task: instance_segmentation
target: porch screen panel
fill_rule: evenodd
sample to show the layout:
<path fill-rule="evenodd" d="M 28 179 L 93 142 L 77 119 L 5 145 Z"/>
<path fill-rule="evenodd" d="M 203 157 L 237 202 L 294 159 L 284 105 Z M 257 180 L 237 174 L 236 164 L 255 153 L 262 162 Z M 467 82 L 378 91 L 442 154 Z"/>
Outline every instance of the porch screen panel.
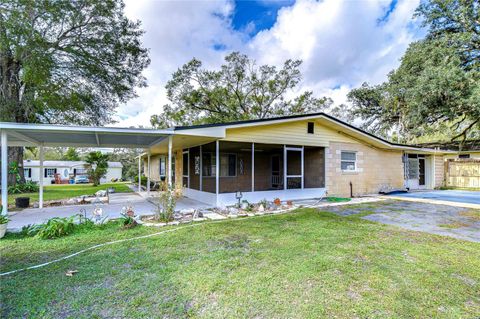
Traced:
<path fill-rule="evenodd" d="M 325 162 L 324 153 L 325 149 L 321 147 L 305 147 L 304 154 L 305 169 L 304 174 L 304 188 L 321 188 L 325 187 Z"/>
<path fill-rule="evenodd" d="M 290 150 L 288 148 L 286 153 L 287 159 L 287 189 L 297 189 L 302 188 L 302 173 L 301 168 L 302 154 L 300 150 Z"/>

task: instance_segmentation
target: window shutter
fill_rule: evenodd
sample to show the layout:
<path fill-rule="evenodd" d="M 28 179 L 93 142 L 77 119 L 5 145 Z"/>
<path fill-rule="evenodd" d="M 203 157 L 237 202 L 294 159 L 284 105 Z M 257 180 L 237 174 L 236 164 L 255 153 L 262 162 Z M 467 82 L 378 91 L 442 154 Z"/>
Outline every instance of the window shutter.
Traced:
<path fill-rule="evenodd" d="M 74 173 L 73 171 L 74 176 L 78 175 L 76 174 L 77 170 L 78 169 L 74 168 Z"/>
<path fill-rule="evenodd" d="M 48 169 L 44 168 L 44 176 L 46 179 L 47 175 L 47 170 Z"/>

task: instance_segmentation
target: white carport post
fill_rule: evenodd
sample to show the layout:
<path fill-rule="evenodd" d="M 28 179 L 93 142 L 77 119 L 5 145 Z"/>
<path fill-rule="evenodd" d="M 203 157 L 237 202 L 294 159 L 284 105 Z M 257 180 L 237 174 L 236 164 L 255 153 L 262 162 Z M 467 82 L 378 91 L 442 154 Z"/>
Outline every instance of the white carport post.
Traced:
<path fill-rule="evenodd" d="M 44 171 L 44 148 L 43 144 L 40 144 L 39 149 L 39 185 L 39 208 L 43 208 L 43 200 L 44 176 L 45 172 Z"/>
<path fill-rule="evenodd" d="M 7 168 L 8 168 L 7 164 L 8 160 L 8 148 L 7 133 L 5 130 L 1 130 L 1 183 L 2 205 L 2 213 L 7 216 L 8 212 L 8 187 L 7 183 L 8 179 L 8 172 Z"/>
<path fill-rule="evenodd" d="M 168 166 L 167 179 L 168 187 L 171 188 L 172 186 L 172 142 L 173 136 L 171 135 L 169 135 L 168 140 Z"/>
<path fill-rule="evenodd" d="M 215 166 L 216 170 L 215 172 L 216 180 L 216 193 L 218 197 L 219 192 L 219 188 L 220 162 L 219 142 L 219 140 L 216 140 L 216 162 Z"/>
<path fill-rule="evenodd" d="M 140 155 L 139 154 L 138 161 L 138 193 L 142 192 L 141 191 L 141 160 L 142 156 Z"/>
<path fill-rule="evenodd" d="M 147 194 L 149 197 L 150 193 L 150 160 L 151 156 L 150 151 L 147 156 Z"/>

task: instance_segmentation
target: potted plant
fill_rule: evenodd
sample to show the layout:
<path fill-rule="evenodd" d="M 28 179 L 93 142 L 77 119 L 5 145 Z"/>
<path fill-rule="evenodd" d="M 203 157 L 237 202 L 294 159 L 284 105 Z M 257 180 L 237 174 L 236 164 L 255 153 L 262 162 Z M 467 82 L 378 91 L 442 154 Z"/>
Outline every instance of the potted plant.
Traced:
<path fill-rule="evenodd" d="M 6 232 L 7 226 L 9 219 L 7 215 L 3 214 L 3 209 L 1 214 L 0 212 L 0 238 L 3 238 Z"/>

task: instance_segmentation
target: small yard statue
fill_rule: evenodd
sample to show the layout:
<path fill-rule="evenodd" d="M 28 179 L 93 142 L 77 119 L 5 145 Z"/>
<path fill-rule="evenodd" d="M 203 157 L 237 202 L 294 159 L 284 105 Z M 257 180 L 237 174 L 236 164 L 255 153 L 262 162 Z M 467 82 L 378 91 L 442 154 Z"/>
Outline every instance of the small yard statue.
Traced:
<path fill-rule="evenodd" d="M 92 221 L 96 224 L 102 224 L 108 221 L 108 216 L 103 216 L 103 210 L 101 207 L 95 206 L 95 207 L 92 213 Z"/>

